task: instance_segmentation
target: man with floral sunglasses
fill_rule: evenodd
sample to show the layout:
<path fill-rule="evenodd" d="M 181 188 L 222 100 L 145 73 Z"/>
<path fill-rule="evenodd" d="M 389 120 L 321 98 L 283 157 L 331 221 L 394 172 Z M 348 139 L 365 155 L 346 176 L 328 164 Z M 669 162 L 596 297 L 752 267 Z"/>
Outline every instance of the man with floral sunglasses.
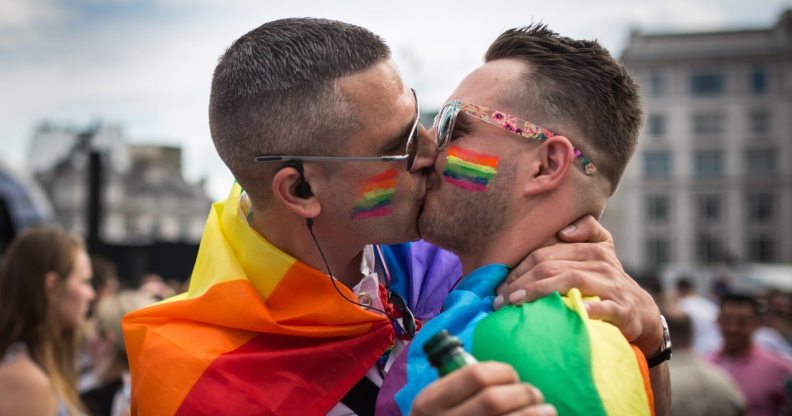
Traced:
<path fill-rule="evenodd" d="M 347 23 L 318 19 L 285 19 L 264 24 L 234 42 L 220 60 L 214 74 L 209 110 L 211 134 L 217 150 L 237 180 L 227 200 L 215 204 L 208 219 L 188 291 L 154 306 L 134 312 L 123 319 L 132 377 L 132 411 L 138 414 L 209 413 L 236 414 L 366 414 L 372 410 L 377 387 L 403 344 L 414 335 L 408 307 L 421 319 L 430 317 L 440 309 L 439 303 L 459 276 L 458 260 L 423 243 L 380 250 L 371 243 L 396 243 L 418 239 L 417 219 L 425 192 L 426 175 L 437 154 L 429 134 L 418 122 L 418 101 L 414 91 L 403 84 L 385 43 L 369 31 Z M 611 261 L 612 247 L 604 252 L 575 245 L 575 252 L 560 256 L 576 262 L 570 269 L 585 273 L 592 264 L 606 265 L 599 271 L 621 270 L 618 262 Z M 494 376 L 511 370 L 495 364 L 481 364 L 491 378 L 479 379 L 482 395 L 466 402 L 487 403 L 493 395 L 526 385 Z M 630 310 L 647 301 L 645 294 L 605 277 L 590 292 L 614 300 L 607 292 L 628 293 L 620 304 Z M 531 259 L 522 273 L 531 279 L 551 276 L 546 288 L 563 290 L 564 278 L 538 267 L 548 262 Z M 570 241 L 608 241 L 589 220 L 575 223 L 590 230 L 571 234 Z M 530 409 L 542 401 L 534 394 L 523 394 L 508 403 L 510 409 Z M 651 338 L 655 329 L 639 320 L 626 319 L 637 334 Z"/>
<path fill-rule="evenodd" d="M 439 381 L 423 350 L 426 341 L 443 329 L 459 337 L 467 350 L 479 359 L 512 363 L 521 380 L 533 384 L 561 414 L 650 415 L 667 413 L 667 360 L 670 356 L 670 339 L 631 339 L 633 346 L 613 326 L 595 318 L 594 309 L 604 303 L 582 295 L 576 287 L 560 293 L 533 293 L 534 303 L 492 309 L 505 303 L 498 290 L 509 274 L 528 254 L 558 243 L 557 229 L 584 215 L 600 216 L 614 191 L 636 146 L 642 115 L 637 87 L 626 71 L 597 42 L 579 41 L 559 36 L 540 24 L 506 31 L 488 48 L 484 64 L 466 77 L 439 112 L 432 130 L 440 153 L 427 181 L 427 194 L 418 226 L 424 239 L 456 253 L 461 259 L 464 275 L 444 303 L 444 311 L 427 323 L 388 374 L 377 406 L 381 414 L 438 414 L 464 397 L 465 385 L 452 374 Z M 518 300 L 521 294 L 512 288 L 509 300 Z M 584 287 L 586 279 L 576 278 L 574 286 Z M 659 393 L 656 408 L 651 386 Z"/>

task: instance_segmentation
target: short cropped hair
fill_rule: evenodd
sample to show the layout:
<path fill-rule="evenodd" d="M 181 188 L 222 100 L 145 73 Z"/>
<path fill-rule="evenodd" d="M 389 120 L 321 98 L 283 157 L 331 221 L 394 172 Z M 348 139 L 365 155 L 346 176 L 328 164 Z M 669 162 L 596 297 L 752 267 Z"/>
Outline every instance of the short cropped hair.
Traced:
<path fill-rule="evenodd" d="M 595 163 L 599 175 L 604 175 L 610 185 L 610 194 L 614 192 L 635 149 L 643 117 L 638 87 L 622 65 L 615 61 L 605 49 L 595 41 L 575 40 L 561 36 L 541 24 L 533 24 L 528 26 L 505 31 L 491 45 L 485 55 L 485 62 L 508 58 L 524 60 L 528 65 L 520 87 L 513 90 L 519 95 L 514 98 L 521 101 L 531 112 L 549 123 L 545 126 L 553 130 L 554 125 L 571 126 L 585 136 L 574 143 Z M 564 134 L 563 130 L 556 132 Z"/>
<path fill-rule="evenodd" d="M 381 38 L 362 27 L 331 20 L 307 18 L 292 18 L 268 22 L 237 39 L 221 57 L 213 75 L 209 109 L 210 128 L 213 141 L 219 155 L 254 202 L 270 191 L 261 184 L 266 182 L 262 172 L 271 172 L 267 167 L 254 165 L 253 159 L 256 154 L 286 154 L 311 155 L 336 153 L 356 125 L 353 108 L 333 82 L 338 78 L 364 70 L 390 57 L 390 49 Z"/>

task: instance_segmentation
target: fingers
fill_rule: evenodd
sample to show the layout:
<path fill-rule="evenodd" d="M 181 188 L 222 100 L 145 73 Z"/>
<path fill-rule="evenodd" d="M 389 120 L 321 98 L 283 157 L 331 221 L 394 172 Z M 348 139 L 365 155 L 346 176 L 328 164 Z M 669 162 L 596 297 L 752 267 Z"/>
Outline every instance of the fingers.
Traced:
<path fill-rule="evenodd" d="M 531 301 L 557 291 L 564 295 L 570 288 L 578 288 L 585 295 L 611 299 L 613 287 L 617 280 L 624 280 L 623 272 L 615 266 L 606 262 L 584 262 L 560 260 L 543 262 L 531 269 L 508 284 L 503 293 L 507 300 L 511 303 L 520 303 L 524 301 Z"/>
<path fill-rule="evenodd" d="M 435 415 L 453 408 L 474 396 L 487 387 L 513 384 L 518 382 L 518 376 L 512 367 L 506 364 L 497 362 L 486 362 L 469 366 L 452 373 L 427 386 L 416 398 L 413 408 L 413 415 Z"/>
<path fill-rule="evenodd" d="M 532 271 L 536 280 L 553 276 L 558 273 L 552 262 L 559 260 L 589 263 L 598 262 L 606 263 L 615 269 L 622 270 L 621 265 L 615 254 L 615 249 L 612 244 L 607 242 L 598 244 L 586 243 L 563 243 L 545 247 L 535 250 L 511 271 L 507 277 L 506 282 L 511 283 Z M 549 269 L 536 269 L 540 265 Z M 568 263 L 567 266 L 578 267 Z"/>
<path fill-rule="evenodd" d="M 612 236 L 592 215 L 586 215 L 563 229 L 557 234 L 558 238 L 564 242 L 573 243 L 591 242 L 594 243 L 612 241 Z"/>
<path fill-rule="evenodd" d="M 550 404 L 542 404 L 538 405 L 535 405 L 518 410 L 518 411 L 510 412 L 505 416 L 555 416 L 558 414 L 554 406 Z"/>
<path fill-rule="evenodd" d="M 543 414 L 537 413 L 535 407 L 543 403 L 544 399 L 541 393 L 534 387 L 525 383 L 515 383 L 506 385 L 492 386 L 482 390 L 475 395 L 447 413 L 448 416 L 476 415 L 530 414 Z M 524 413 L 530 410 L 534 411 L 534 413 Z"/>
<path fill-rule="evenodd" d="M 635 323 L 635 321 L 630 319 L 627 309 L 610 300 L 586 302 L 586 309 L 590 318 L 609 322 L 618 327 L 627 340 L 631 341 L 635 339 L 640 335 L 639 331 L 640 329 Z"/>

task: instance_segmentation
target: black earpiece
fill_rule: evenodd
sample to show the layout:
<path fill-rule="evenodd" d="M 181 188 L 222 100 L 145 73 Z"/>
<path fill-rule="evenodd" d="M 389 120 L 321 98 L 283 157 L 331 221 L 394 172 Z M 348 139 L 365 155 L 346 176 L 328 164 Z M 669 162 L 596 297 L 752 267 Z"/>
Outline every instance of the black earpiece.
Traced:
<path fill-rule="evenodd" d="M 285 162 L 282 168 L 291 167 L 295 169 L 298 173 L 300 177 L 299 182 L 297 182 L 295 186 L 294 193 L 297 197 L 304 199 L 310 198 L 313 194 L 311 190 L 310 185 L 306 180 L 304 174 L 302 162 L 298 160 L 291 160 Z"/>
<path fill-rule="evenodd" d="M 305 199 L 310 198 L 313 194 L 310 187 L 309 183 L 302 178 L 295 186 L 295 195 L 300 198 Z"/>

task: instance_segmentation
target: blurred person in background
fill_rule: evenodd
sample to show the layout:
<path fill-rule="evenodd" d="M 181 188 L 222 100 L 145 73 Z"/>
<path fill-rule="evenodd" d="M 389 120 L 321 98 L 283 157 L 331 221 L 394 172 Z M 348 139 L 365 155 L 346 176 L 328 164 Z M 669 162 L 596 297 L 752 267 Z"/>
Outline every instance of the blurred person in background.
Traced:
<path fill-rule="evenodd" d="M 677 299 L 677 306 L 688 315 L 692 321 L 693 337 L 693 341 L 692 345 L 693 351 L 701 356 L 705 356 L 715 351 L 720 348 L 722 342 L 719 328 L 717 324 L 718 310 L 717 304 L 703 296 L 699 295 L 691 278 L 685 276 L 678 279 L 676 283 Z"/>
<path fill-rule="evenodd" d="M 90 255 L 93 274 L 92 283 L 97 294 L 89 309 L 87 317 L 84 321 L 81 330 L 81 336 L 78 354 L 78 382 L 77 389 L 80 394 L 96 388 L 98 381 L 93 369 L 99 356 L 104 355 L 102 349 L 106 347 L 98 332 L 98 325 L 95 308 L 105 297 L 110 296 L 117 292 L 120 285 L 116 265 L 109 259 L 96 255 Z"/>
<path fill-rule="evenodd" d="M 95 309 L 96 313 L 99 341 L 103 346 L 100 356 L 96 357 L 93 373 L 97 381 L 95 387 L 80 396 L 90 412 L 95 415 L 121 416 L 130 414 L 130 398 L 131 386 L 129 368 L 121 325 L 121 320 L 124 315 L 132 311 L 152 304 L 158 301 L 156 296 L 141 290 L 124 290 L 104 298 L 98 302 Z"/>
<path fill-rule="evenodd" d="M 792 376 L 792 365 L 780 356 L 753 343 L 752 337 L 760 322 L 759 304 L 755 298 L 746 294 L 734 293 L 722 295 L 718 321 L 723 337 L 723 348 L 711 355 L 710 360 L 728 372 L 737 383 L 747 400 L 747 416 L 777 415 L 787 407 L 787 398 L 784 391 L 785 385 Z"/>
<path fill-rule="evenodd" d="M 31 230 L 21 235 L 9 246 L 0 274 L 0 354 L 3 358 L 0 368 L 0 415 L 76 415 L 82 413 L 83 407 L 76 392 L 78 330 L 88 311 L 90 301 L 96 296 L 91 283 L 91 264 L 82 242 L 76 237 L 56 228 L 40 228 Z"/>
<path fill-rule="evenodd" d="M 153 273 L 148 273 L 141 277 L 140 281 L 139 290 L 152 296 L 159 300 L 165 299 L 175 295 L 174 289 L 167 283 L 164 280 L 159 274 L 151 272 Z"/>
<path fill-rule="evenodd" d="M 665 315 L 672 338 L 674 347 L 673 358 L 669 364 L 669 368 L 671 376 L 671 396 L 672 400 L 671 415 L 701 416 L 712 415 L 727 416 L 744 414 L 745 408 L 745 399 L 730 375 L 720 368 L 698 357 L 692 350 L 693 332 L 693 325 L 689 316 L 681 310 L 666 311 Z"/>
<path fill-rule="evenodd" d="M 792 300 L 789 294 L 777 289 L 771 289 L 765 297 L 767 306 L 766 312 L 763 316 L 762 322 L 762 326 L 755 331 L 753 338 L 754 343 L 778 354 L 789 360 L 792 360 L 792 345 L 790 342 L 792 339 Z"/>

